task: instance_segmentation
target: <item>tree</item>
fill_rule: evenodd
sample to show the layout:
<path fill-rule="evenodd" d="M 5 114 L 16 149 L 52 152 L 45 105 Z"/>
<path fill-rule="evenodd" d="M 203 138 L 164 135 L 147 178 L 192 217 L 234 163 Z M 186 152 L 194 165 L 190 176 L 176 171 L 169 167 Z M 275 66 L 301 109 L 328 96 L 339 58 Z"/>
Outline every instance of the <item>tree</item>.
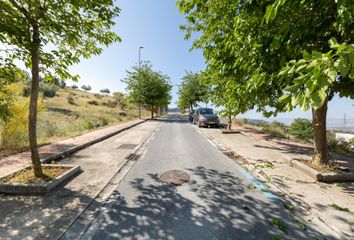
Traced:
<path fill-rule="evenodd" d="M 103 89 L 101 89 L 100 92 L 104 94 L 110 94 L 110 90 L 107 88 Z"/>
<path fill-rule="evenodd" d="M 153 118 L 154 112 L 156 107 L 165 107 L 168 105 L 171 98 L 170 93 L 172 86 L 169 81 L 169 76 L 165 75 L 160 72 L 157 72 L 152 69 L 152 65 L 148 62 L 144 62 L 140 67 L 134 66 L 131 71 L 127 71 L 127 77 L 123 80 L 127 85 L 127 89 L 129 92 L 129 96 L 135 103 L 145 105 L 149 107 L 151 112 L 151 118 Z"/>
<path fill-rule="evenodd" d="M 39 74 L 41 73 L 47 81 L 58 77 L 61 79 L 70 79 L 77 80 L 78 76 L 70 74 L 68 68 L 71 65 L 79 62 L 81 57 L 88 58 L 93 55 L 102 53 L 101 45 L 107 45 L 120 40 L 116 34 L 110 31 L 111 26 L 114 25 L 113 18 L 117 16 L 119 12 L 119 8 L 113 6 L 113 0 L 67 1 L 48 1 L 0 0 L 0 40 L 7 48 L 1 52 L 5 55 L 4 62 L 16 59 L 21 60 L 25 63 L 26 67 L 31 68 L 31 91 L 29 109 L 29 139 L 31 151 L 31 158 L 35 176 L 42 178 L 44 177 L 38 152 L 36 126 L 37 120 L 37 108 L 39 88 Z"/>
<path fill-rule="evenodd" d="M 199 102 L 204 102 L 208 101 L 208 90 L 207 86 L 201 83 L 201 75 L 197 73 L 190 72 L 186 72 L 186 75 L 182 78 L 182 82 L 179 88 L 178 95 L 179 93 L 179 99 L 178 104 L 181 109 L 184 109 L 189 108 L 191 112 L 192 111 L 194 106 L 197 106 L 198 101 Z"/>
<path fill-rule="evenodd" d="M 82 85 L 81 88 L 86 91 L 88 91 L 92 90 L 91 86 L 89 85 Z"/>
<path fill-rule="evenodd" d="M 313 139 L 313 135 L 314 135 L 313 131 L 313 127 L 311 123 L 308 119 L 304 119 L 298 118 L 293 121 L 288 130 L 289 134 L 290 134 L 298 138 L 299 139 L 305 140 L 307 141 Z"/>
<path fill-rule="evenodd" d="M 313 161 L 318 164 L 329 164 L 328 153 L 326 145 L 326 120 L 327 104 L 337 92 L 340 96 L 354 97 L 354 57 L 353 44 L 354 34 L 352 30 L 354 26 L 353 2 L 349 0 L 336 1 L 332 0 L 319 1 L 313 0 L 304 1 L 288 0 L 259 1 L 185 0 L 179 0 L 178 5 L 182 13 L 186 14 L 187 24 L 181 27 L 185 31 L 188 39 L 194 31 L 200 33 L 200 37 L 194 41 L 193 47 L 202 49 L 206 59 L 207 67 L 204 73 L 212 77 L 211 84 L 216 87 L 227 86 L 224 96 L 223 105 L 229 104 L 237 112 L 255 108 L 267 116 L 276 115 L 280 112 L 291 111 L 297 106 L 301 106 L 302 110 L 313 109 L 313 123 L 315 135 L 315 149 Z M 233 107 L 230 101 L 238 101 Z M 241 106 L 246 108 L 237 109 Z"/>

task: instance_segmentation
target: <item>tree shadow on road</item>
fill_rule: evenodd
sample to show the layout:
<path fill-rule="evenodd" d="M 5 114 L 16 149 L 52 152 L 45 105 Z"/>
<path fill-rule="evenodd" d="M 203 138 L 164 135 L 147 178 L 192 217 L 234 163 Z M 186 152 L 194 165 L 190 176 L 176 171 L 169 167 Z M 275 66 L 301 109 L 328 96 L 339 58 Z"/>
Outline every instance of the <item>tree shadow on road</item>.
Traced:
<path fill-rule="evenodd" d="M 180 186 L 167 185 L 161 182 L 157 174 L 148 173 L 147 179 L 137 178 L 129 183 L 131 193 L 135 194 L 137 198 L 130 198 L 125 196 L 117 190 L 112 195 L 106 208 L 95 221 L 88 231 L 86 237 L 96 239 L 195 239 L 272 239 L 277 236 L 281 236 L 285 239 L 310 239 L 314 236 L 319 236 L 309 225 L 306 230 L 300 228 L 298 221 L 302 221 L 295 217 L 293 212 L 286 212 L 281 202 L 273 203 L 266 198 L 262 192 L 255 189 L 249 189 L 240 178 L 229 172 L 223 172 L 213 169 L 207 169 L 203 167 L 197 167 L 185 170 L 192 176 L 190 182 Z M 279 230 L 283 224 L 283 231 Z"/>

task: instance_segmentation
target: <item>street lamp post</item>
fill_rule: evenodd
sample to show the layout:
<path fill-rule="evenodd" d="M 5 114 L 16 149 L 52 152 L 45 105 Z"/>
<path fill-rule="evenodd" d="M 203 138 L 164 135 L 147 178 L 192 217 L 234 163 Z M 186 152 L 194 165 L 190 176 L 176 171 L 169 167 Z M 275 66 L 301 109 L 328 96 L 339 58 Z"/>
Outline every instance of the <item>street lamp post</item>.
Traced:
<path fill-rule="evenodd" d="M 143 48 L 141 45 L 139 48 L 139 54 L 138 65 L 140 71 L 141 59 L 141 49 L 143 49 Z M 140 120 L 141 118 L 141 109 L 140 102 L 138 102 L 138 110 L 139 114 L 138 112 L 139 118 Z M 139 95 L 139 99 L 140 101 L 140 97 Z"/>

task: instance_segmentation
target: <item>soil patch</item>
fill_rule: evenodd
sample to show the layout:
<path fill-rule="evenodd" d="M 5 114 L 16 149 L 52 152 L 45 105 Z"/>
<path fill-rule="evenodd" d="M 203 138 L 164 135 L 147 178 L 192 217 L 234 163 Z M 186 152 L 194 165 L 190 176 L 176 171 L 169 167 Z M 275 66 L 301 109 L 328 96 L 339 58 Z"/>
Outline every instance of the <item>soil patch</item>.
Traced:
<path fill-rule="evenodd" d="M 319 166 L 312 163 L 311 161 L 302 159 L 295 159 L 318 171 L 324 173 L 334 173 L 332 172 L 339 173 L 350 172 L 352 171 L 348 168 L 340 166 L 339 164 L 332 160 L 328 166 Z"/>
<path fill-rule="evenodd" d="M 48 182 L 54 179 L 59 176 L 71 168 L 59 166 L 52 167 L 54 166 L 43 166 L 43 171 L 45 176 L 44 179 L 35 177 L 33 171 L 32 167 L 29 167 L 2 178 L 0 180 L 1 183 L 26 183 L 39 184 Z"/>

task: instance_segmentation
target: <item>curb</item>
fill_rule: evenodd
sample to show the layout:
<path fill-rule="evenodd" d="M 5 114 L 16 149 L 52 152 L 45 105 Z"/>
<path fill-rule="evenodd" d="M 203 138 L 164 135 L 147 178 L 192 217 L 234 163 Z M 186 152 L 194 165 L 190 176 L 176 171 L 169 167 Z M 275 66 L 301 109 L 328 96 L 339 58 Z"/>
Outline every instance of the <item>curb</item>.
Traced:
<path fill-rule="evenodd" d="M 50 167 L 50 166 L 57 167 L 63 167 L 69 169 L 54 179 L 44 184 L 34 183 L 0 183 L 0 193 L 10 194 L 25 195 L 33 195 L 44 194 L 48 192 L 65 181 L 71 178 L 75 175 L 81 171 L 80 166 L 74 165 L 59 165 L 47 164 L 43 164 L 44 168 L 45 166 Z M 27 166 L 15 172 L 21 171 L 29 167 Z M 14 173 L 7 175 L 8 176 Z"/>
<path fill-rule="evenodd" d="M 272 190 L 282 203 L 284 203 L 284 201 L 289 202 L 295 205 L 296 201 L 293 200 L 292 196 L 285 192 L 280 189 L 279 187 L 272 183 L 267 183 L 265 177 L 255 168 L 251 170 L 244 166 L 236 160 L 229 158 L 234 161 L 241 166 L 240 167 L 244 169 L 256 179 L 262 182 L 267 188 Z M 227 151 L 235 152 L 230 149 L 205 133 L 198 129 L 196 130 L 204 136 L 215 145 L 217 149 L 221 150 L 222 152 Z M 342 238 L 340 231 L 331 227 L 329 223 L 318 222 L 317 225 L 324 227 L 330 231 L 336 238 Z M 302 214 L 313 215 L 310 210 L 303 206 L 301 210 L 297 212 Z M 293 163 L 292 158 L 287 158 L 283 155 L 283 160 L 288 162 L 290 165 Z M 246 135 L 244 136 L 253 137 L 245 134 L 241 131 L 241 134 Z M 308 167 L 312 172 L 313 175 L 313 169 Z M 301 201 L 306 205 L 308 204 L 304 201 Z M 261 140 L 261 141 L 266 143 L 265 141 Z M 317 210 L 316 212 L 317 216 L 318 214 Z M 263 173 L 267 176 L 269 175 Z M 268 144 L 272 146 L 274 145 Z"/>
<path fill-rule="evenodd" d="M 292 157 L 289 161 L 290 165 L 294 167 L 305 174 L 311 177 L 317 181 L 328 183 L 341 182 L 350 182 L 354 181 L 354 172 L 347 172 L 341 173 L 337 172 L 329 173 L 322 173 L 316 170 L 297 160 L 293 158 Z"/>
<path fill-rule="evenodd" d="M 64 158 L 72 154 L 73 153 L 85 148 L 89 146 L 107 139 L 111 137 L 124 131 L 134 127 L 147 121 L 149 119 L 146 119 L 139 122 L 123 128 L 116 131 L 100 137 L 83 144 L 70 148 L 61 152 L 56 153 L 51 156 L 41 159 L 42 164 L 43 163 L 46 163 L 63 158 Z"/>

